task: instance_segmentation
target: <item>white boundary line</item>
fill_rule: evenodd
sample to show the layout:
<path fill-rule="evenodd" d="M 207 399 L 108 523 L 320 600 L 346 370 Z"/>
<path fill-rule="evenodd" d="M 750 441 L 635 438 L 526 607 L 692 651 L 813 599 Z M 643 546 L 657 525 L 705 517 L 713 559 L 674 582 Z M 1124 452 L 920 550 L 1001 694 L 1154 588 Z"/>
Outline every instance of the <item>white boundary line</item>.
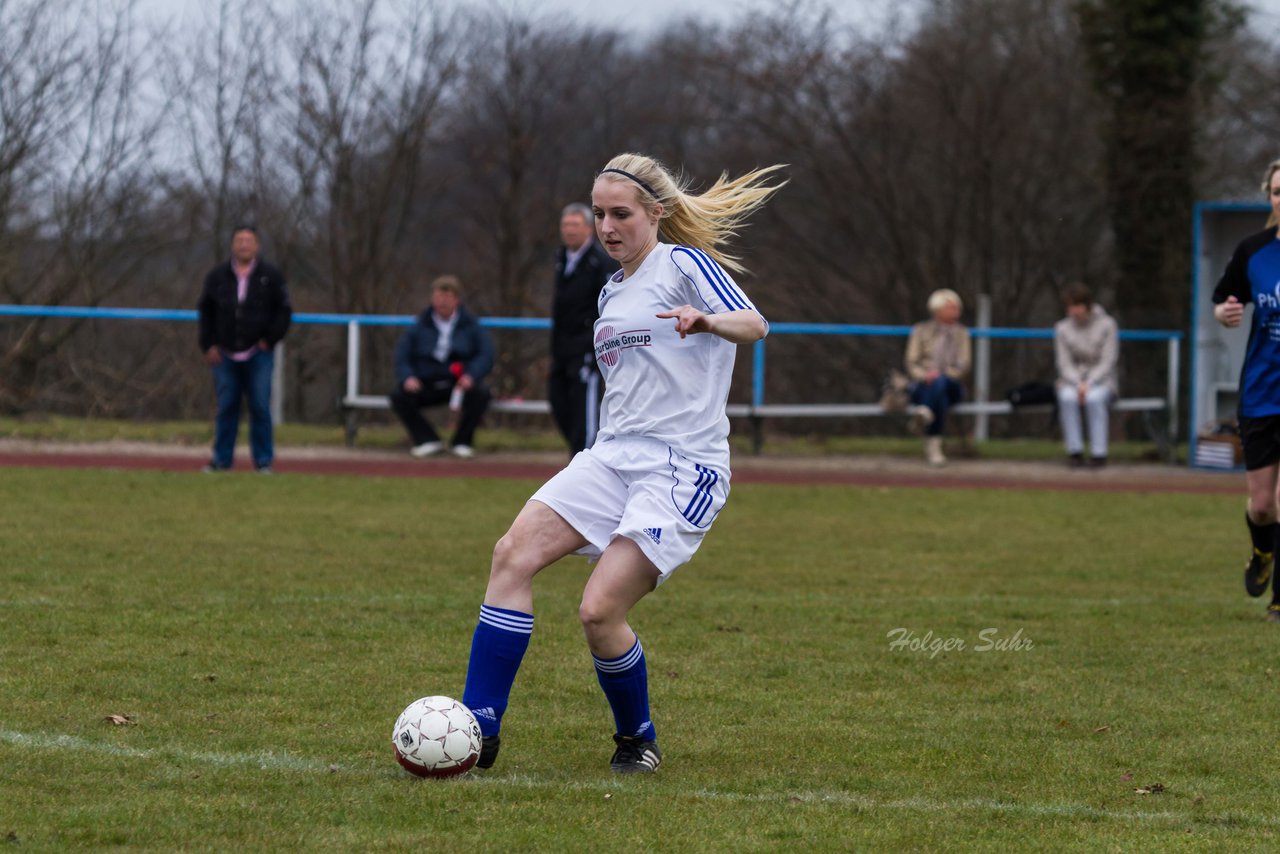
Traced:
<path fill-rule="evenodd" d="M 330 772 L 338 767 L 276 753 L 246 754 L 227 754 L 189 751 L 173 748 L 141 749 L 93 741 L 68 735 L 30 734 L 0 729 L 0 742 L 20 747 L 51 750 L 90 752 L 131 759 L 151 760 L 168 758 L 177 759 L 189 764 L 220 767 L 258 767 L 262 769 L 320 772 Z"/>
<path fill-rule="evenodd" d="M 884 800 L 842 790 L 801 790 L 764 793 L 751 793 L 699 789 L 683 793 L 683 798 L 731 803 L 787 804 L 794 803 L 851 807 L 871 812 L 884 811 L 934 814 L 958 812 L 994 812 L 1014 816 L 1166 823 L 1228 823 L 1242 830 L 1248 827 L 1280 827 L 1280 817 L 1187 812 L 1128 810 L 1109 810 L 1080 804 L 1024 803 L 978 798 L 943 800 L 920 797 Z M 281 770 L 314 773 L 337 773 L 374 777 L 391 777 L 400 775 L 388 759 L 385 771 L 372 767 L 352 768 L 275 753 L 221 753 L 188 751 L 177 748 L 133 748 L 66 735 L 32 734 L 0 729 L 0 744 L 36 749 L 88 752 L 139 760 L 175 759 L 189 764 L 222 767 L 255 767 L 265 770 Z M 613 781 L 554 780 L 519 774 L 495 776 L 475 773 L 449 782 L 497 788 L 516 786 L 532 790 L 545 789 L 610 794 L 624 787 Z M 682 797 L 676 793 L 664 792 L 662 797 Z"/>

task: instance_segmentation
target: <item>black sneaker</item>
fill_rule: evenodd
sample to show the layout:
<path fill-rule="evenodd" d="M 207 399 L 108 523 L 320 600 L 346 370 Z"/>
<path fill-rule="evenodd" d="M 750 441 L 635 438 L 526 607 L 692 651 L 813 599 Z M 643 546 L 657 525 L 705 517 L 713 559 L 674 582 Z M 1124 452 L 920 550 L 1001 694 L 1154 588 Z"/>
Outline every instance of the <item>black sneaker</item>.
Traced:
<path fill-rule="evenodd" d="M 1106 456 L 1091 456 L 1089 462 L 1089 467 L 1095 469 L 1106 468 L 1108 459 Z"/>
<path fill-rule="evenodd" d="M 1272 602 L 1268 607 L 1265 618 L 1266 622 L 1276 622 L 1280 623 L 1280 602 Z"/>
<path fill-rule="evenodd" d="M 643 773 L 653 773 L 661 763 L 661 751 L 655 741 L 645 741 L 638 737 L 626 737 L 615 734 L 613 737 L 617 748 L 610 762 L 611 770 L 620 774 Z"/>
<path fill-rule="evenodd" d="M 1244 580 L 1247 593 L 1252 597 L 1258 597 L 1265 592 L 1271 579 L 1274 567 L 1274 553 L 1263 553 L 1254 548 L 1253 553 L 1244 573 Z"/>
<path fill-rule="evenodd" d="M 500 735 L 494 735 L 492 736 L 483 736 L 481 742 L 481 749 L 475 767 L 482 769 L 487 769 L 492 767 L 495 762 L 500 746 Z"/>

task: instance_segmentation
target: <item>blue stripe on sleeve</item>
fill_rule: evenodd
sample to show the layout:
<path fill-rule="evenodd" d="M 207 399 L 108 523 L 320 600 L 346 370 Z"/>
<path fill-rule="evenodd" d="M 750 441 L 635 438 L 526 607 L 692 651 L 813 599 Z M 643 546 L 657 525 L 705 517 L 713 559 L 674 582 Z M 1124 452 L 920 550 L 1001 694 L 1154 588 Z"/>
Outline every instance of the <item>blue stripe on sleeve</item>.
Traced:
<path fill-rule="evenodd" d="M 695 251 L 683 246 L 677 246 L 672 252 L 684 252 L 692 259 L 704 278 L 727 308 L 734 310 L 748 307 L 734 301 L 731 296 L 723 290 L 718 278 L 706 267 L 702 259 Z"/>
<path fill-rule="evenodd" d="M 746 309 L 752 309 L 750 302 L 715 260 L 702 250 L 694 249 L 694 253 L 702 257 L 705 262 L 707 270 L 718 279 L 725 292 L 737 303 L 739 308 Z"/>

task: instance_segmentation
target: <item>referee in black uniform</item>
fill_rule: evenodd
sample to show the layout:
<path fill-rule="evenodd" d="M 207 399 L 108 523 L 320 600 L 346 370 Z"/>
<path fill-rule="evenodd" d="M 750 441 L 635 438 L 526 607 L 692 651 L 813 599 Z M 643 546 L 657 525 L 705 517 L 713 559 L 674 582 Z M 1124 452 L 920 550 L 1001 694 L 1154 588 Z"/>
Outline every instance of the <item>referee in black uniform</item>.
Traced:
<path fill-rule="evenodd" d="M 598 297 L 607 280 L 620 267 L 593 239 L 594 225 L 591 209 L 584 204 L 574 203 L 565 207 L 560 218 L 561 247 L 557 254 L 552 315 L 551 365 L 548 386 L 548 398 L 558 427 L 574 454 L 594 443 L 598 422 L 599 402 L 603 393 L 602 382 L 594 357 L 594 324 L 598 317 Z"/>

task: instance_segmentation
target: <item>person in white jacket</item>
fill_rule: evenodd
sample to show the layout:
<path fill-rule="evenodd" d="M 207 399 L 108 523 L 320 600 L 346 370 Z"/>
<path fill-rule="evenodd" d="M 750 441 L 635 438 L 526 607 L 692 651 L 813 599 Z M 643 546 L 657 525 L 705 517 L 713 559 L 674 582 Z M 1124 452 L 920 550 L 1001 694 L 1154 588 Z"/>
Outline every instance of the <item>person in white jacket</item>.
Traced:
<path fill-rule="evenodd" d="M 1063 294 L 1067 315 L 1054 326 L 1059 416 L 1069 465 L 1076 468 L 1085 465 L 1082 421 L 1087 419 L 1091 453 L 1089 464 L 1093 467 L 1106 466 L 1108 452 L 1109 410 L 1117 395 L 1118 328 L 1114 319 L 1099 305 L 1094 303 L 1090 289 L 1080 282 L 1067 287 Z"/>

